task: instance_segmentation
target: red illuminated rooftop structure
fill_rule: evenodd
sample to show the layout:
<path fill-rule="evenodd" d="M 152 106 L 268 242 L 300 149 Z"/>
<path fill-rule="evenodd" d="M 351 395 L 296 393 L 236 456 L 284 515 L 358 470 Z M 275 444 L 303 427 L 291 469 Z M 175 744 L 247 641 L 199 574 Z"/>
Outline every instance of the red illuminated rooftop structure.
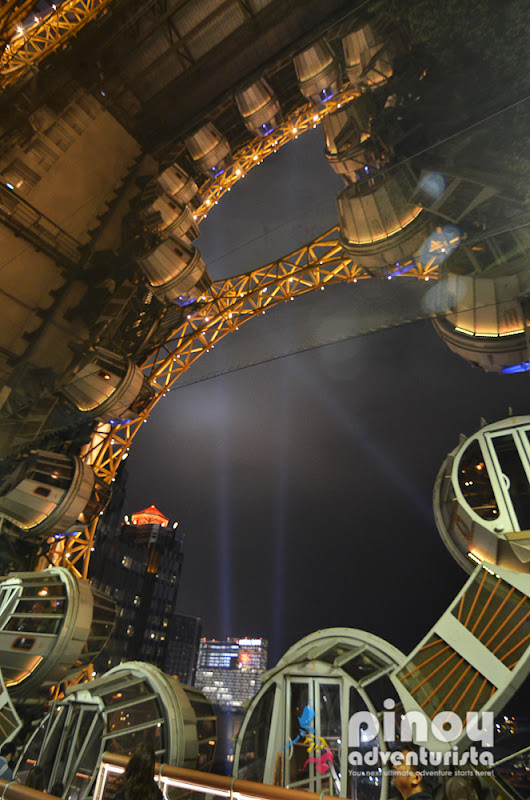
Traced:
<path fill-rule="evenodd" d="M 143 525 L 158 524 L 165 528 L 169 521 L 154 505 L 150 505 L 150 506 L 142 510 L 131 515 L 132 525 Z"/>

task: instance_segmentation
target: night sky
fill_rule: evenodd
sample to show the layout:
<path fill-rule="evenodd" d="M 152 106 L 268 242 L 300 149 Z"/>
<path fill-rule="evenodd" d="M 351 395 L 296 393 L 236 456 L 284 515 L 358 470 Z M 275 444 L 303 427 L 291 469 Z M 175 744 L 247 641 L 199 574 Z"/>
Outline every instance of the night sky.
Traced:
<path fill-rule="evenodd" d="M 178 610 L 202 617 L 206 637 L 263 636 L 269 640 L 269 667 L 300 637 L 325 626 L 347 626 L 373 632 L 408 653 L 427 632 L 467 579 L 443 545 L 434 524 L 431 500 L 435 477 L 446 454 L 456 446 L 460 432 L 471 434 L 479 427 L 481 415 L 491 422 L 513 413 L 528 413 L 528 375 L 497 376 L 474 369 L 449 351 L 427 319 L 399 325 L 400 321 L 425 317 L 433 284 L 403 278 L 391 281 L 366 281 L 315 292 L 285 304 L 246 324 L 203 357 L 157 406 L 130 450 L 126 514 L 153 503 L 185 532 L 183 573 Z M 328 229 L 337 223 L 335 196 L 344 185 L 323 159 L 323 134 L 317 129 L 293 142 L 248 175 L 218 205 L 203 224 L 198 244 L 214 280 L 262 266 Z"/>

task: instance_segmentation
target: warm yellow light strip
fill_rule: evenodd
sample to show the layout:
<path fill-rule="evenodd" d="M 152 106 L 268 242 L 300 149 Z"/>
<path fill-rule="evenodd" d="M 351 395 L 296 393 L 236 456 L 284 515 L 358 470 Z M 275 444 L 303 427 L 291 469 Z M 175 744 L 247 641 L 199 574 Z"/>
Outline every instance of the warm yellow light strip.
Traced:
<path fill-rule="evenodd" d="M 296 110 L 285 122 L 266 137 L 254 139 L 234 154 L 234 163 L 215 179 L 209 179 L 200 188 L 202 203 L 194 214 L 194 218 L 199 224 L 224 194 L 228 191 L 252 169 L 260 164 L 268 156 L 276 152 L 283 146 L 293 140 L 306 131 L 317 127 L 325 117 L 346 105 L 359 96 L 359 90 L 347 88 L 321 106 L 315 108 L 310 102 Z"/>
<path fill-rule="evenodd" d="M 68 39 L 80 31 L 86 24 L 104 11 L 113 0 L 66 0 L 58 5 L 52 5 L 50 13 L 44 18 L 25 28 L 19 26 L 16 33 L 6 46 L 0 60 L 0 87 L 4 88 L 13 83 L 30 68 L 40 62 L 48 55 L 64 45 Z"/>
<path fill-rule="evenodd" d="M 487 332 L 479 330 L 473 331 L 457 326 L 455 326 L 455 331 L 465 334 L 469 336 L 481 338 L 497 338 L 516 335 L 520 335 L 525 333 L 524 328 L 521 328 L 501 333 L 499 332 Z"/>
<path fill-rule="evenodd" d="M 423 209 L 422 207 L 415 207 L 406 217 L 399 221 L 397 226 L 389 230 L 384 230 L 378 235 L 373 237 L 360 240 L 348 240 L 349 243 L 356 246 L 361 246 L 379 242 L 389 238 L 389 237 L 402 231 L 409 225 L 419 216 Z"/>

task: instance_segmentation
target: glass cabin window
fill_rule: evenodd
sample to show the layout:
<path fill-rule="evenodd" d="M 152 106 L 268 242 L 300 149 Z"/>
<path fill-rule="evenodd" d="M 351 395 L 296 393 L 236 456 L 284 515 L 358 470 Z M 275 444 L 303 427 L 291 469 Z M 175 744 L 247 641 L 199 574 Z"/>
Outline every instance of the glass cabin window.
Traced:
<path fill-rule="evenodd" d="M 530 485 L 512 434 L 490 437 L 503 474 L 508 482 L 508 486 L 503 487 L 508 491 L 521 531 L 530 528 Z"/>
<path fill-rule="evenodd" d="M 496 520 L 499 515 L 498 505 L 479 443 L 476 439 L 470 445 L 461 456 L 458 474 L 459 487 L 468 504 L 478 516 L 486 520 Z"/>
<path fill-rule="evenodd" d="M 126 755 L 131 755 L 139 744 L 145 742 L 146 740 L 151 742 L 156 752 L 163 749 L 162 732 L 162 724 L 151 727 L 143 728 L 139 730 L 119 734 L 105 739 L 103 748 L 112 753 L 118 753 Z"/>
<path fill-rule="evenodd" d="M 30 480 L 53 487 L 68 490 L 71 484 L 72 476 L 71 471 L 65 476 L 60 475 L 58 470 L 54 469 L 51 474 L 44 473 L 35 469 L 30 471 L 26 477 Z"/>
<path fill-rule="evenodd" d="M 44 745 L 50 742 L 54 753 L 56 752 L 58 747 L 62 730 L 62 726 L 61 719 L 64 720 L 64 708 L 55 706 L 43 720 L 34 735 L 26 750 L 24 760 L 17 766 L 17 778 L 24 781 L 29 770 L 37 763 L 42 763 L 44 752 Z"/>
<path fill-rule="evenodd" d="M 340 781 L 338 777 L 341 773 L 340 760 L 340 750 L 342 739 L 341 698 L 340 684 L 332 683 L 320 683 L 319 688 L 319 719 L 320 727 L 319 734 L 321 738 L 325 740 L 327 747 L 310 755 L 316 757 L 327 756 L 326 750 L 330 750 L 333 758 L 323 764 L 329 764 L 329 771 L 323 774 L 323 779 L 327 782 L 322 784 L 322 788 L 329 794 L 340 794 Z"/>
<path fill-rule="evenodd" d="M 371 752 L 374 747 L 379 751 L 379 738 L 369 739 L 364 739 L 361 729 L 359 747 L 350 750 L 350 754 L 358 753 L 360 764 L 353 764 L 348 770 L 348 780 L 346 796 L 354 798 L 362 798 L 362 800 L 379 800 L 383 778 L 379 760 L 376 766 L 364 766 L 362 760 L 365 754 Z M 349 702 L 349 717 L 358 712 L 365 712 L 369 710 L 361 696 L 355 688 L 351 686 Z"/>
<path fill-rule="evenodd" d="M 101 377 L 109 376 L 109 378 L 114 375 L 121 378 L 126 374 L 128 367 L 128 362 L 124 359 L 111 360 L 101 355 L 94 359 L 95 364 L 100 367 L 102 373 Z"/>
<path fill-rule="evenodd" d="M 79 793 L 78 800 L 83 800 L 89 786 L 95 776 L 95 766 L 98 760 L 101 744 L 101 739 L 103 731 L 103 723 L 100 717 L 93 733 L 86 744 L 78 765 L 70 787 L 69 797 L 76 797 L 76 789 Z"/>
<path fill-rule="evenodd" d="M 151 696 L 152 692 L 147 684 L 143 681 L 135 681 L 133 679 L 125 685 L 116 686 L 113 690 L 102 694 L 101 697 L 106 707 L 118 706 L 141 697 Z"/>
<path fill-rule="evenodd" d="M 152 721 L 159 721 L 161 714 L 156 699 L 152 698 L 128 707 L 109 712 L 107 716 L 107 722 L 108 730 L 112 732 L 117 732 L 123 729 L 134 728 Z"/>
<path fill-rule="evenodd" d="M 26 588 L 14 611 L 7 620 L 4 630 L 13 631 L 19 631 L 27 633 L 37 633 L 56 634 L 61 628 L 66 608 L 66 599 L 57 593 L 62 587 L 33 587 L 31 589 L 31 596 L 24 596 L 28 590 Z"/>
<path fill-rule="evenodd" d="M 286 780 L 290 788 L 301 788 L 301 784 L 308 784 L 310 777 L 310 765 L 306 763 L 308 758 L 307 747 L 304 743 L 304 736 L 300 735 L 301 732 L 299 718 L 303 717 L 305 708 L 314 705 L 310 701 L 308 684 L 304 682 L 294 682 L 290 682 L 290 701 L 287 733 L 288 737 L 286 744 L 293 741 L 292 748 L 287 748 L 289 763 L 285 766 Z M 314 720 L 308 724 L 314 727 Z"/>
<path fill-rule="evenodd" d="M 275 685 L 271 685 L 263 695 L 256 706 L 247 725 L 242 742 L 239 760 L 238 777 L 259 782 L 263 781 L 268 742 L 275 696 Z"/>

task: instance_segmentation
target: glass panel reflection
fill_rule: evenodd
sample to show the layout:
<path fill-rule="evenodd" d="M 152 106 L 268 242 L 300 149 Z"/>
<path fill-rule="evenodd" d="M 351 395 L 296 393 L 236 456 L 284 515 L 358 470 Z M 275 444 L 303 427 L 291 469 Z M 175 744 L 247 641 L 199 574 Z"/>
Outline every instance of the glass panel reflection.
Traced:
<path fill-rule="evenodd" d="M 520 529 L 524 530 L 530 528 L 530 485 L 513 437 L 510 433 L 505 435 L 492 437 L 492 441 L 503 473 L 508 484 L 508 490 L 519 525 Z"/>
<path fill-rule="evenodd" d="M 464 452 L 461 458 L 458 473 L 459 486 L 468 504 L 482 518 L 488 520 L 494 520 L 498 518 L 499 510 L 486 465 L 485 465 L 481 449 L 478 441 L 474 440 Z"/>
<path fill-rule="evenodd" d="M 259 782 L 263 781 L 268 740 L 272 716 L 275 693 L 275 687 L 273 684 L 264 694 L 255 708 L 250 719 L 245 731 L 240 753 L 238 777 Z"/>
<path fill-rule="evenodd" d="M 290 699 L 288 725 L 288 742 L 294 743 L 285 750 L 286 756 L 286 762 L 285 769 L 286 781 L 285 785 L 294 788 L 307 788 L 313 771 L 308 763 L 307 746 L 304 742 L 305 737 L 301 727 L 300 718 L 304 719 L 303 715 L 306 708 L 309 704 L 309 688 L 307 682 L 290 682 Z M 309 721 L 306 718 L 305 722 L 313 728 L 314 720 Z"/>

